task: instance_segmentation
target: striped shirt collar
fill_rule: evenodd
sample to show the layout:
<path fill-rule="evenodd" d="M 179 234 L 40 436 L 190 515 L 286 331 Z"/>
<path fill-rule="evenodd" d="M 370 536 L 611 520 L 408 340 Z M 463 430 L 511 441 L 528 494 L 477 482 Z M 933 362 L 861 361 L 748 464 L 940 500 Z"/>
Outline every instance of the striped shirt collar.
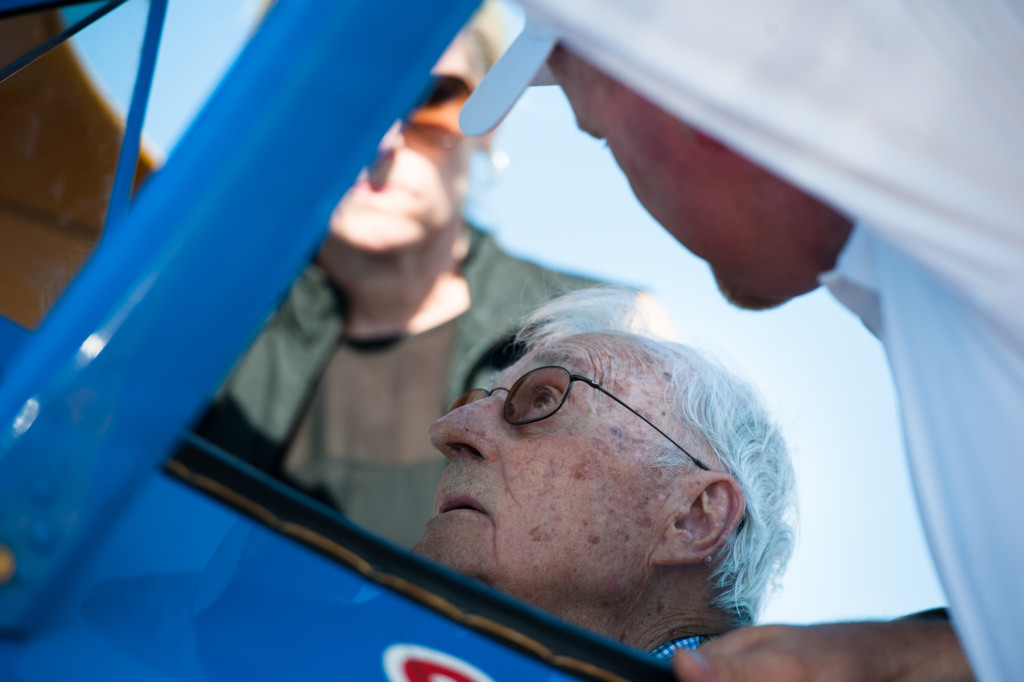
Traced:
<path fill-rule="evenodd" d="M 681 649 L 688 650 L 694 650 L 701 645 L 710 640 L 710 637 L 699 635 L 674 640 L 664 643 L 650 652 L 655 657 L 661 659 L 669 659 L 677 651 Z"/>

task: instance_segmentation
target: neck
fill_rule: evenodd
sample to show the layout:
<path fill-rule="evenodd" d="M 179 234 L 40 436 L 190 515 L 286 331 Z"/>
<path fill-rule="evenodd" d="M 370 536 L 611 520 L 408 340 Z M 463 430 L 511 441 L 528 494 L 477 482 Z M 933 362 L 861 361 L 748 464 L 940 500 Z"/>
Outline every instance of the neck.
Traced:
<path fill-rule="evenodd" d="M 678 581 L 664 586 L 671 589 L 661 589 L 648 584 L 642 594 L 620 605 L 579 605 L 554 614 L 585 628 L 644 651 L 649 651 L 666 642 L 697 635 L 717 635 L 732 628 L 728 620 L 721 612 L 708 606 L 711 596 L 706 583 L 703 579 L 689 586 Z"/>
<path fill-rule="evenodd" d="M 461 265 L 468 250 L 468 231 L 464 228 L 447 231 L 451 236 L 425 244 L 418 244 L 384 253 L 369 253 L 351 248 L 329 237 L 316 258 L 332 281 L 346 293 L 347 305 L 344 334 L 350 339 L 370 339 L 423 332 L 441 325 L 463 313 L 470 304 L 468 284 L 461 273 Z"/>

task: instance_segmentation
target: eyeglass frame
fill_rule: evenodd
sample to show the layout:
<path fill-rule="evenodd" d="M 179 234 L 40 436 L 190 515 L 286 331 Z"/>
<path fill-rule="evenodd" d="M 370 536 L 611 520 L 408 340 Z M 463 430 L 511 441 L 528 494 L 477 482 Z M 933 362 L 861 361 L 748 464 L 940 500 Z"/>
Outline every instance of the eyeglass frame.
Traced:
<path fill-rule="evenodd" d="M 546 365 L 529 370 L 512 383 L 511 388 L 501 387 L 495 387 L 491 389 L 475 388 L 461 394 L 452 404 L 447 413 L 464 406 L 491 396 L 498 390 L 505 390 L 507 394 L 502 409 L 502 416 L 509 425 L 520 426 L 541 421 L 550 417 L 557 413 L 566 402 L 574 382 L 580 381 L 606 395 L 638 417 L 680 450 L 700 469 L 706 471 L 712 471 L 709 467 L 640 413 L 592 379 L 572 372 L 566 368 L 556 365 Z M 508 418 L 507 409 L 510 397 L 515 394 L 522 383 L 531 373 L 547 369 L 557 369 L 567 373 L 569 381 L 557 405 L 548 413 L 540 417 L 514 422 Z M 481 397 L 470 400 L 463 400 L 478 391 L 484 393 Z"/>

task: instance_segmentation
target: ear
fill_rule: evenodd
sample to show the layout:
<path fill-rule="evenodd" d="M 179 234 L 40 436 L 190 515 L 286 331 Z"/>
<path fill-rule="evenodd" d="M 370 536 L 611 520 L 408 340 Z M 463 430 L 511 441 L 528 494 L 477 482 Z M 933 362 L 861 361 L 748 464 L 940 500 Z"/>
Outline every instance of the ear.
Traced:
<path fill-rule="evenodd" d="M 668 566 L 694 565 L 705 561 L 724 545 L 739 524 L 745 509 L 745 498 L 740 484 L 729 475 L 716 472 L 702 473 L 699 486 L 677 491 L 678 506 L 665 528 L 652 557 L 652 564 Z"/>

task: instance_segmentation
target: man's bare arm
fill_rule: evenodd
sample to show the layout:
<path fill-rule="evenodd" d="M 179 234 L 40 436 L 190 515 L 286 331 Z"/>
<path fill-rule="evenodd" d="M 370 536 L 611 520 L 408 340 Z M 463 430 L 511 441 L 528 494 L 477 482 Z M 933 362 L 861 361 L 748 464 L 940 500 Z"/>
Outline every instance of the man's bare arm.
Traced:
<path fill-rule="evenodd" d="M 841 682 L 888 680 L 907 682 L 967 681 L 974 678 L 952 626 L 944 620 L 903 619 L 885 622 L 840 623 L 806 626 L 754 626 L 738 629 L 707 644 L 697 652 L 677 654 L 672 662 L 679 682 L 743 682 L 749 680 L 798 682 L 814 680 Z"/>

